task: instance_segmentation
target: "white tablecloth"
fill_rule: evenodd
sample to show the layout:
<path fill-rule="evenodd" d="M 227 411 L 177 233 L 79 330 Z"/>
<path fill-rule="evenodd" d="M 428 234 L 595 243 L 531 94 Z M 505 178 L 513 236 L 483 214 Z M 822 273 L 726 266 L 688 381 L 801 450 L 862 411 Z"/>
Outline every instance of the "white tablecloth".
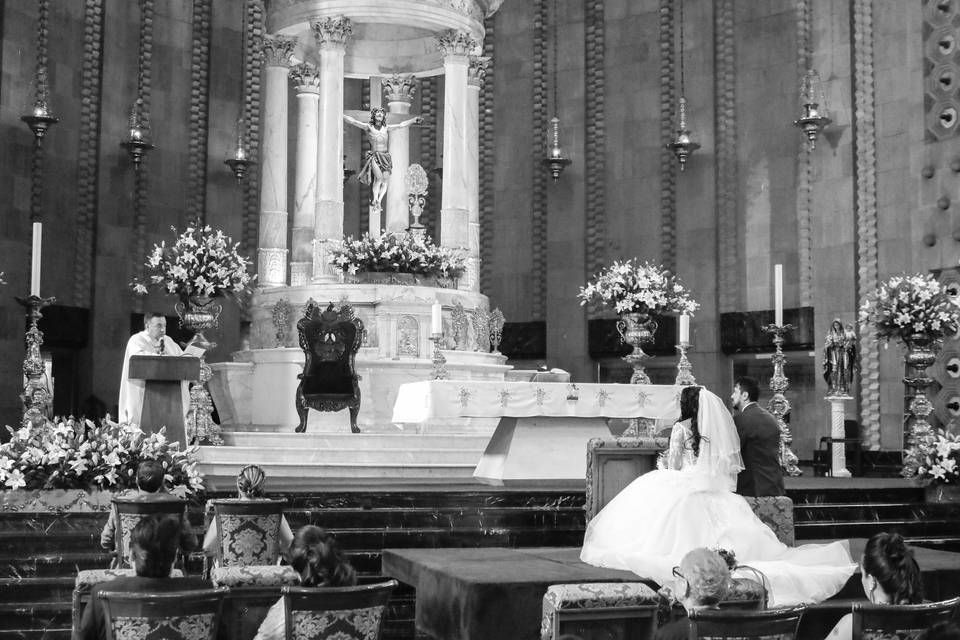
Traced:
<path fill-rule="evenodd" d="M 467 417 L 530 417 L 535 416 L 675 419 L 679 418 L 679 398 L 682 387 L 670 385 L 651 385 L 511 382 L 456 380 L 433 380 L 400 385 L 393 413 L 393 423 L 420 423 L 432 418 Z"/>

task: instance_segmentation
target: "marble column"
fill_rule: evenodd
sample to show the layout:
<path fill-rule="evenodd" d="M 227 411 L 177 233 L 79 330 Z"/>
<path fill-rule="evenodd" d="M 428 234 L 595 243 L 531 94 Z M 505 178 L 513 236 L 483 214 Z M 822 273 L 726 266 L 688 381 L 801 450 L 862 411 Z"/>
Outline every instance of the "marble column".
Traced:
<path fill-rule="evenodd" d="M 438 45 L 443 57 L 445 76 L 443 146 L 443 168 L 440 231 L 440 245 L 447 247 L 467 247 L 469 243 L 468 233 L 470 212 L 468 179 L 469 161 L 467 157 L 468 115 L 468 73 L 469 55 L 477 48 L 477 41 L 469 34 L 462 31 L 452 31 L 438 38 Z"/>
<path fill-rule="evenodd" d="M 313 268 L 312 282 L 335 282 L 338 278 L 329 262 L 329 248 L 331 242 L 343 240 L 343 104 L 344 62 L 346 42 L 352 34 L 352 25 L 349 19 L 339 16 L 314 21 L 311 25 L 319 50 L 319 95 L 317 183 L 315 214 Z"/>
<path fill-rule="evenodd" d="M 286 285 L 287 243 L 287 138 L 288 114 L 287 83 L 290 58 L 297 40 L 287 37 L 265 37 L 263 41 L 264 73 L 263 104 L 263 131 L 261 141 L 261 174 L 258 261 L 259 286 L 266 287 Z"/>
<path fill-rule="evenodd" d="M 295 185 L 292 238 L 292 255 L 290 265 L 290 285 L 299 286 L 308 284 L 312 276 L 313 262 L 313 244 L 315 224 L 318 148 L 318 120 L 320 80 L 316 67 L 307 64 L 300 64 L 292 68 L 290 74 L 296 90 L 298 114 Z"/>
<path fill-rule="evenodd" d="M 470 56 L 468 70 L 466 156 L 467 165 L 466 172 L 469 211 L 468 234 L 468 265 L 462 288 L 467 288 L 474 291 L 479 291 L 480 241 L 479 197 L 480 180 L 479 175 L 479 124 L 480 90 L 490 61 L 488 57 Z"/>
<path fill-rule="evenodd" d="M 386 231 L 391 232 L 401 232 L 406 230 L 409 225 L 409 217 L 405 179 L 410 162 L 409 139 L 409 127 L 402 127 L 389 131 L 389 150 L 393 166 L 390 176 L 386 197 Z M 395 74 L 382 80 L 388 106 L 388 113 L 403 116 L 409 116 L 413 98 L 416 88 L 415 76 Z"/>

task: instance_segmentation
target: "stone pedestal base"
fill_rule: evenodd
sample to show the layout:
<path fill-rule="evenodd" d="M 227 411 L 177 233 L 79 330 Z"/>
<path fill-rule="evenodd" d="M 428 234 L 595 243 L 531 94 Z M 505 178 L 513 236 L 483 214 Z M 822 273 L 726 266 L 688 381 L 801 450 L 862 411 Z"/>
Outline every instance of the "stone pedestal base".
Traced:
<path fill-rule="evenodd" d="M 853 399 L 849 396 L 828 396 L 826 399 L 830 402 L 831 408 L 831 437 L 835 439 L 841 439 L 845 438 L 845 430 L 844 425 L 845 415 L 844 402 Z M 831 466 L 832 476 L 837 477 L 851 477 L 851 472 L 846 468 L 845 451 L 846 444 L 842 442 L 832 444 L 831 461 Z"/>

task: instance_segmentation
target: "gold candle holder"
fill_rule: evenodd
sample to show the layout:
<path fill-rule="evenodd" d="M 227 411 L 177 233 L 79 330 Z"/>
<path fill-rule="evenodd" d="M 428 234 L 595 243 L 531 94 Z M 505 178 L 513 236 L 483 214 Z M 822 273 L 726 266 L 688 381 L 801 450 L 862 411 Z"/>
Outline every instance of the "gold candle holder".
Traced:
<path fill-rule="evenodd" d="M 689 386 L 696 385 L 696 380 L 692 371 L 692 365 L 688 359 L 686 354 L 692 345 L 688 342 L 680 342 L 676 347 L 680 354 L 677 369 L 678 372 L 674 384 L 678 386 Z"/>
<path fill-rule="evenodd" d="M 794 325 L 788 324 L 781 325 L 771 324 L 764 327 L 764 331 L 772 334 L 775 347 L 775 352 L 772 357 L 774 370 L 770 383 L 770 388 L 773 394 L 768 403 L 768 410 L 776 417 L 780 430 L 780 463 L 785 473 L 791 476 L 799 476 L 801 472 L 797 465 L 798 459 L 790 446 L 792 442 L 792 436 L 785 422 L 784 417 L 791 409 L 790 404 L 784 394 L 789 385 L 788 380 L 784 372 L 786 358 L 783 352 L 782 347 L 785 342 L 784 335 L 794 329 Z"/>
<path fill-rule="evenodd" d="M 444 380 L 448 378 L 448 373 L 446 369 L 446 359 L 443 355 L 440 348 L 440 343 L 443 338 L 443 333 L 432 333 L 429 338 L 433 343 L 433 352 L 432 361 L 433 367 L 431 379 L 436 380 Z"/>

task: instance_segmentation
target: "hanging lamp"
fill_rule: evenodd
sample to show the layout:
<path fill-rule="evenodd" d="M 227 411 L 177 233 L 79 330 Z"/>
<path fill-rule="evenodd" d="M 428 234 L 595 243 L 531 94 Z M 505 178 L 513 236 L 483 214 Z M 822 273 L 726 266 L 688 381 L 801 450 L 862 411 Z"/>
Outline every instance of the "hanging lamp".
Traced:
<path fill-rule="evenodd" d="M 794 121 L 794 125 L 800 128 L 806 136 L 811 149 L 815 149 L 816 140 L 822 130 L 833 121 L 826 114 L 826 105 L 821 78 L 815 69 L 808 69 L 801 82 L 800 91 L 800 101 L 802 109 L 802 116 Z"/>
<path fill-rule="evenodd" d="M 700 144 L 693 139 L 687 121 L 687 102 L 685 97 L 684 28 L 684 9 L 683 0 L 679 1 L 679 27 L 678 31 L 679 67 L 679 97 L 677 107 L 677 113 L 675 134 L 673 140 L 665 146 L 676 154 L 681 172 L 685 169 L 686 163 L 691 153 L 700 148 Z"/>
<path fill-rule="evenodd" d="M 558 116 L 557 83 L 558 72 L 557 39 L 558 20 L 557 1 L 553 1 L 552 51 L 552 97 L 554 114 L 550 121 L 551 125 L 551 132 L 547 134 L 551 136 L 551 145 L 546 156 L 541 161 L 547 168 L 554 182 L 558 182 L 561 174 L 566 167 L 572 163 L 571 159 L 565 155 L 560 143 L 560 120 Z"/>

